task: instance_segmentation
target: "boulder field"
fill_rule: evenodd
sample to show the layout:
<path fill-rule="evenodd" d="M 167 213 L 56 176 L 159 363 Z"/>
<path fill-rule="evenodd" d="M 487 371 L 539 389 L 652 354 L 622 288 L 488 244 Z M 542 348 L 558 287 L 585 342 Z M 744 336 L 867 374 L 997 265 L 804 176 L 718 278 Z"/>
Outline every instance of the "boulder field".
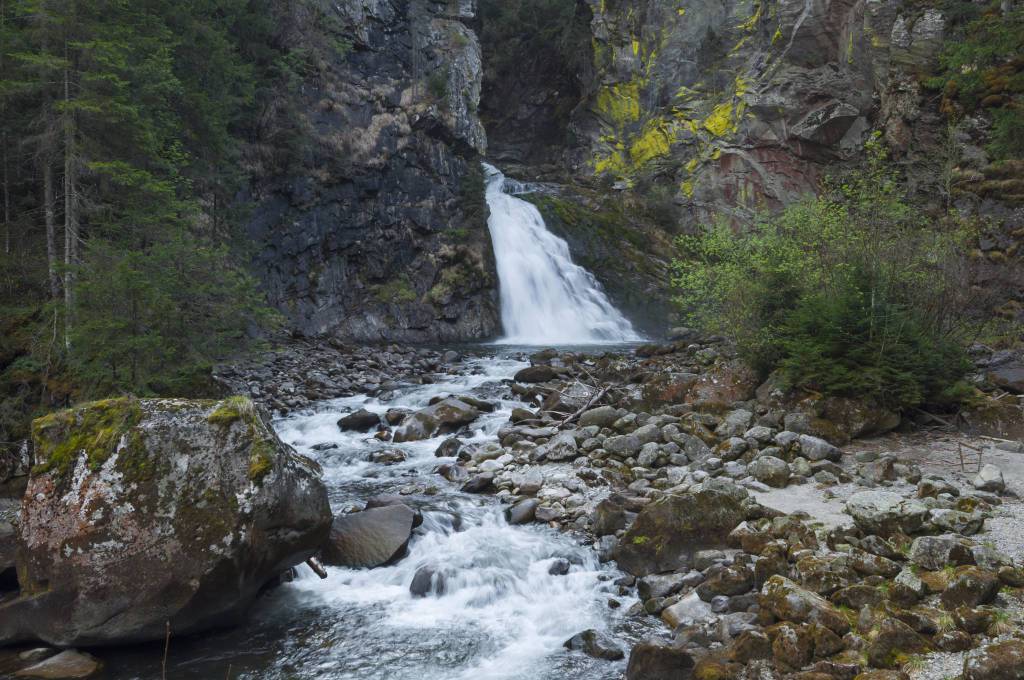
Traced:
<path fill-rule="evenodd" d="M 33 464 L 22 503 L 15 562 L 19 592 L 0 601 L 0 643 L 39 641 L 58 646 L 118 644 L 165 638 L 168 624 L 176 636 L 237 622 L 262 588 L 285 571 L 317 553 L 328 534 L 332 518 L 317 465 L 283 445 L 250 399 L 235 397 L 219 401 L 120 398 L 90 403 L 40 418 L 33 423 Z"/>

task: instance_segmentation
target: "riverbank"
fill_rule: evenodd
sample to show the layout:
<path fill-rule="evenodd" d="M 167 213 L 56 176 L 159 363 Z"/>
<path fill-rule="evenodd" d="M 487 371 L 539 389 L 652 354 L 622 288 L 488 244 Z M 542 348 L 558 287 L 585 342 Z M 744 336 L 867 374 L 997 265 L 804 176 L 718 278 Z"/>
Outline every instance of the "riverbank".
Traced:
<path fill-rule="evenodd" d="M 170 658 L 173 677 L 288 677 L 414 677 L 573 678 L 778 677 L 801 670 L 849 678 L 872 669 L 916 678 L 946 677 L 971 649 L 982 649 L 1020 627 L 1021 455 L 1010 442 L 902 423 L 897 431 L 847 442 L 852 433 L 897 426 L 887 414 L 828 403 L 791 402 L 758 384 L 720 340 L 693 335 L 675 343 L 604 352 L 504 352 L 485 347 L 447 351 L 398 347 L 368 348 L 304 344 L 217 372 L 224 384 L 279 412 L 273 425 L 281 439 L 320 464 L 336 522 L 358 523 L 374 507 L 405 505 L 419 518 L 380 565 L 366 570 L 330 565 L 324 582 L 306 570 L 260 599 L 242 628 L 196 638 L 174 638 Z M 95 652 L 106 664 L 105 678 L 147 677 L 163 654 L 158 644 Z M 771 600 L 778 588 L 834 615 L 831 635 Z M 899 649 L 880 649 L 885 625 L 902 635 Z M 977 448 L 983 465 L 996 465 L 978 481 Z"/>

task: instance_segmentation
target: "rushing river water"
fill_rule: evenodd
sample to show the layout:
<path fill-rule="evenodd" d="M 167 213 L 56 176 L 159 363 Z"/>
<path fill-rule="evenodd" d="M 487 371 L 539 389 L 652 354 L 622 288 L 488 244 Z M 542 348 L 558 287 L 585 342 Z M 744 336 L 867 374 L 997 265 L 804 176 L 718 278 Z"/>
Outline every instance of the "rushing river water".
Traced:
<path fill-rule="evenodd" d="M 497 357 L 471 361 L 465 375 L 448 376 L 431 385 L 408 385 L 382 399 L 359 396 L 333 400 L 274 422 L 281 439 L 320 462 L 335 512 L 356 506 L 374 494 L 400 494 L 418 485 L 435 488 L 432 494 L 409 494 L 408 503 L 424 511 L 424 523 L 415 531 L 407 556 L 392 566 L 368 570 L 328 568 L 329 578 L 323 581 L 302 565 L 298 578 L 261 597 L 247 625 L 235 630 L 171 642 L 167 678 L 226 678 L 247 679 L 409 680 L 564 679 L 595 680 L 621 678 L 626 664 L 595 659 L 563 648 L 563 641 L 586 628 L 597 628 L 617 639 L 626 651 L 649 625 L 624 613 L 635 600 L 618 596 L 612 581 L 621 574 L 611 566 L 599 564 L 594 550 L 570 535 L 540 525 L 512 526 L 505 523 L 502 504 L 496 497 L 467 495 L 432 471 L 438 464 L 453 461 L 433 455 L 444 437 L 398 445 L 375 440 L 366 433 L 340 432 L 337 418 L 361 407 L 381 414 L 391 407 L 420 408 L 437 395 L 472 394 L 499 404 L 495 412 L 483 414 L 466 440 L 489 441 L 517 403 L 503 398 L 508 389 L 500 383 L 526 364 L 513 359 Z M 107 654 L 109 679 L 154 679 L 163 650 L 155 644 Z M 408 589 L 417 569 L 428 566 L 446 575 L 444 594 L 415 598 Z M 386 466 L 367 461 L 369 453 L 382 448 L 400 448 L 409 456 L 404 463 Z M 552 561 L 567 558 L 572 565 L 567 575 L 548 574 Z M 608 606 L 610 597 L 622 603 L 616 610 Z"/>

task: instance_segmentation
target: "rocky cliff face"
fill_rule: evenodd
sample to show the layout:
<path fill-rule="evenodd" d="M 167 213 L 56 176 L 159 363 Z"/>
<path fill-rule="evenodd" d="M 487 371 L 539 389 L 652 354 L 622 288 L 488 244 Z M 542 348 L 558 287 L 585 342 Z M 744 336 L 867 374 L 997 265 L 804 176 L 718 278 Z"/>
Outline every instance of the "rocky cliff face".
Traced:
<path fill-rule="evenodd" d="M 486 148 L 485 133 L 476 114 L 481 78 L 480 48 L 469 22 L 474 18 L 474 0 L 445 1 L 347 0 L 332 4 L 314 0 L 287 6 L 292 27 L 283 40 L 309 54 L 314 67 L 305 72 L 299 98 L 298 134 L 303 140 L 301 157 L 288 171 L 256 179 L 249 199 L 255 206 L 248 231 L 257 245 L 255 263 L 271 301 L 287 318 L 290 326 L 304 334 L 335 334 L 358 341 L 390 340 L 419 341 L 483 338 L 498 333 L 496 290 L 479 161 Z"/>
<path fill-rule="evenodd" d="M 507 109 L 488 98 L 516 97 L 518 113 L 498 120 L 489 134 L 500 141 L 511 121 L 532 117 L 527 108 L 546 104 L 558 93 L 582 92 L 563 133 L 569 142 L 560 158 L 568 181 L 606 181 L 622 191 L 652 181 L 679 207 L 672 226 L 686 226 L 723 210 L 742 218 L 761 206 L 778 207 L 815 188 L 826 168 L 857 158 L 872 128 L 880 130 L 922 189 L 938 181 L 940 159 L 933 152 L 942 146 L 942 121 L 922 103 L 918 76 L 927 71 L 942 45 L 945 21 L 940 11 L 900 0 L 728 0 L 721 2 L 638 0 L 580 0 L 577 11 L 589 16 L 589 35 L 575 37 L 579 49 L 590 52 L 590 65 L 577 71 L 577 84 L 536 82 L 539 93 L 485 91 L 484 111 Z M 529 163 L 531 153 L 509 160 Z"/>

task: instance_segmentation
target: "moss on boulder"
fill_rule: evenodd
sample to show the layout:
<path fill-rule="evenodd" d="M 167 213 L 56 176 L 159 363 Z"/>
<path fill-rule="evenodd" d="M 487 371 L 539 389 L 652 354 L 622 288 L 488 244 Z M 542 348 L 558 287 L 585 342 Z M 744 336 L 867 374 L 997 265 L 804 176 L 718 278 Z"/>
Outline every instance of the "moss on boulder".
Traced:
<path fill-rule="evenodd" d="M 176 635 L 234 622 L 269 580 L 315 553 L 326 539 L 332 517 L 317 465 L 283 445 L 254 405 L 247 398 L 235 397 L 219 402 L 166 399 L 119 399 L 94 402 L 38 419 L 33 426 L 36 459 L 22 506 L 22 528 L 17 560 L 21 597 L 0 605 L 0 643 L 37 640 L 61 646 L 123 643 L 163 638 L 167 621 Z"/>

